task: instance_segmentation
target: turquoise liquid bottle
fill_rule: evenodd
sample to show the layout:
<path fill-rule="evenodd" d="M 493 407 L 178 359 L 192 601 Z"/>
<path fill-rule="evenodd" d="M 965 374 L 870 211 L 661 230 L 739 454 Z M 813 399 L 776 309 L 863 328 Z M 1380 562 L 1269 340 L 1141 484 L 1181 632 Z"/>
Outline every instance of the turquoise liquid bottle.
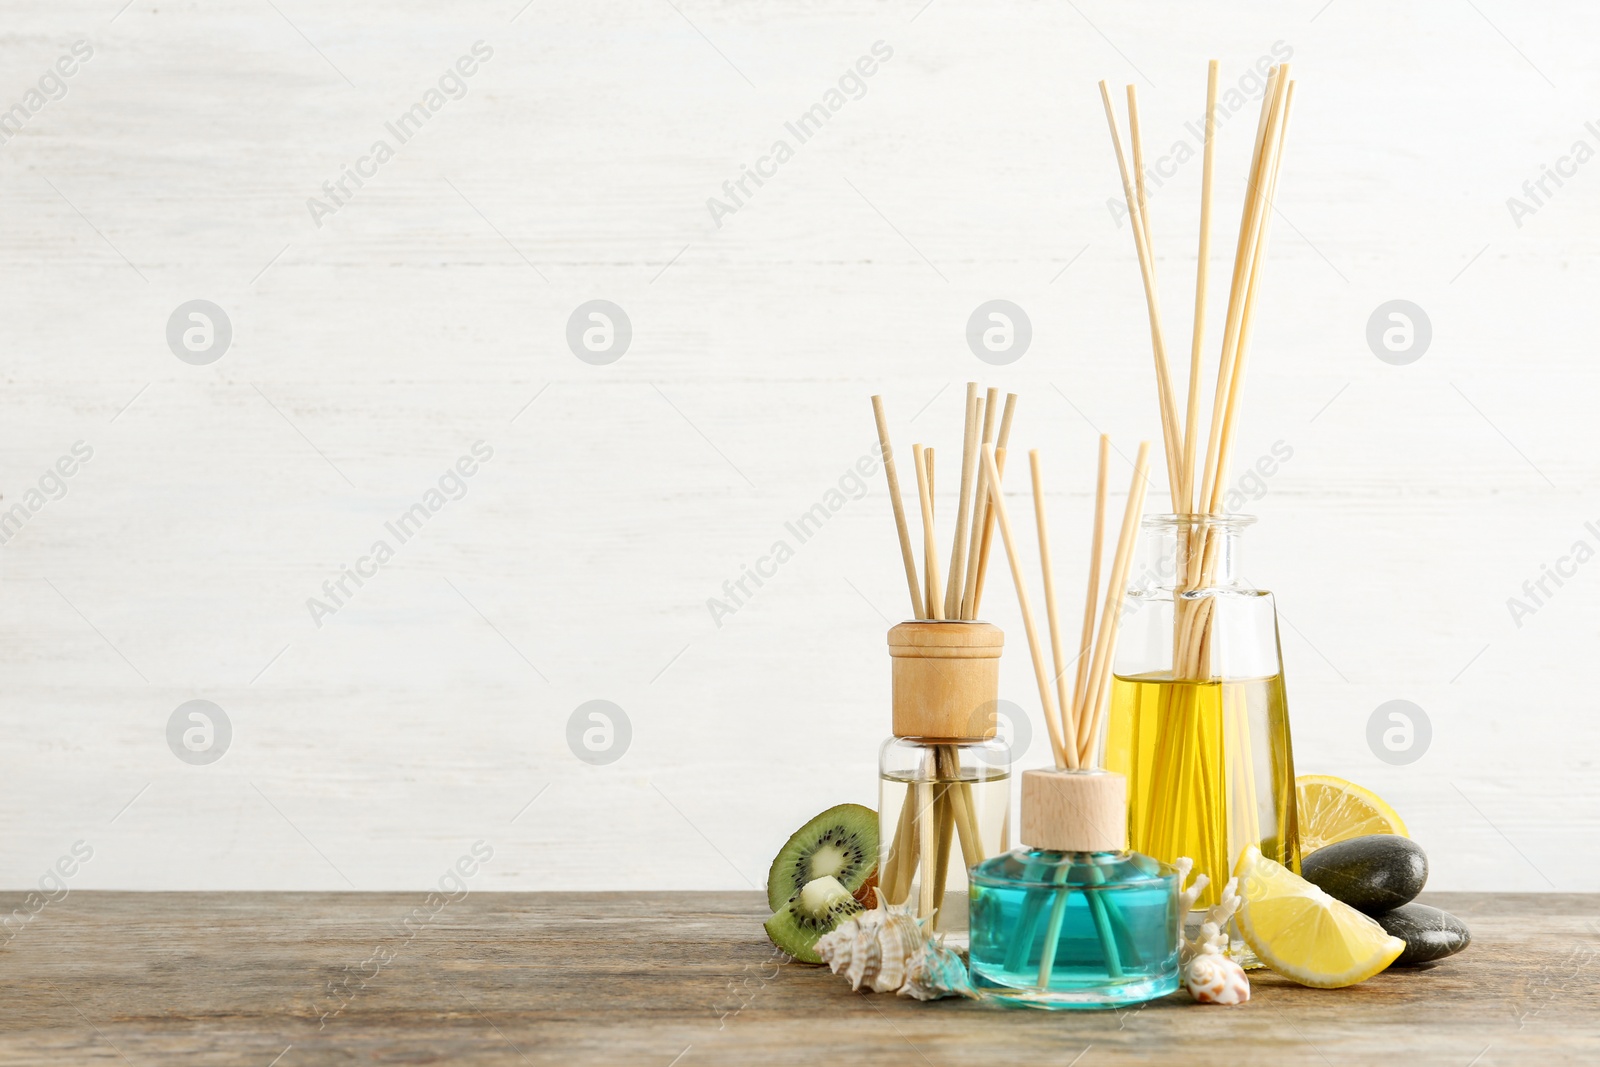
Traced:
<path fill-rule="evenodd" d="M 1174 868 L 1126 849 L 1126 780 L 1105 771 L 1028 771 L 1023 776 L 1022 846 L 974 866 L 969 876 L 970 970 L 975 987 L 994 999 L 1023 1006 L 1050 1008 L 1108 1008 L 1139 1003 L 1173 993 L 1179 986 L 1179 882 Z"/>

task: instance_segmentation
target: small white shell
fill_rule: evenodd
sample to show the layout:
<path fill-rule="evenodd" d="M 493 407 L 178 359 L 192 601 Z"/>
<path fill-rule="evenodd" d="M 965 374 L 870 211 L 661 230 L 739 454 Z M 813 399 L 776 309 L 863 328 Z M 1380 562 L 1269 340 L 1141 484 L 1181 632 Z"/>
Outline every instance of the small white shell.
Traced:
<path fill-rule="evenodd" d="M 1184 985 L 1198 1004 L 1236 1005 L 1250 1000 L 1250 986 L 1245 971 L 1237 962 L 1214 951 L 1205 951 L 1194 957 L 1184 968 Z"/>
<path fill-rule="evenodd" d="M 1229 937 L 1227 931 L 1241 903 L 1237 878 L 1231 879 L 1222 888 L 1219 902 L 1208 910 L 1204 920 L 1192 940 L 1182 935 L 1182 927 L 1185 917 L 1207 882 L 1205 874 L 1195 875 L 1194 884 L 1180 891 L 1179 923 L 1180 927 L 1180 963 L 1185 965 L 1207 951 L 1227 954 L 1229 947 Z M 1187 858 L 1180 858 L 1176 865 L 1180 873 L 1180 888 L 1189 868 Z"/>
<path fill-rule="evenodd" d="M 928 939 L 910 906 L 888 906 L 880 894 L 878 907 L 847 920 L 818 940 L 815 951 L 834 973 L 848 978 L 854 991 L 865 987 L 876 992 L 897 992 L 923 1001 L 951 995 L 975 996 L 960 956 L 937 940 Z"/>

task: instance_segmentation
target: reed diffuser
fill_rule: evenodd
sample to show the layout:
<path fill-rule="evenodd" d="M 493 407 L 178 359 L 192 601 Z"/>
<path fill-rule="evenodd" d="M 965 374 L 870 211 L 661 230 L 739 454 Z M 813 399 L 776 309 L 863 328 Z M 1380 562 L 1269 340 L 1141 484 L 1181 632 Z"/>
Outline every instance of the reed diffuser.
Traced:
<path fill-rule="evenodd" d="M 1105 1008 L 1145 1001 L 1171 993 L 1178 986 L 1179 879 L 1173 867 L 1127 849 L 1127 782 L 1097 765 L 1111 682 L 1111 656 L 1116 646 L 1149 465 L 1149 443 L 1140 447 L 1097 625 L 1096 615 L 1106 494 L 1108 440 L 1101 438 L 1088 585 L 1075 675 L 1070 692 L 1053 573 L 1038 451 L 1030 452 L 1033 497 L 1054 673 L 1048 671 L 1024 580 L 1022 562 L 995 477 L 991 490 L 1018 598 L 1055 761 L 1054 770 L 1027 770 L 1022 779 L 1021 847 L 977 865 L 971 873 L 971 929 L 969 967 L 975 988 L 1009 1003 L 1043 1008 Z M 993 462 L 986 449 L 985 470 Z"/>
<path fill-rule="evenodd" d="M 967 931 L 967 869 L 1003 848 L 1010 787 L 1008 747 L 996 734 L 999 663 L 1004 637 L 1000 629 L 978 619 L 995 519 L 984 488 L 990 475 L 978 466 L 979 445 L 996 448 L 1001 458 L 992 477 L 999 477 L 1017 398 L 1008 394 L 1001 411 L 998 389 L 980 396 L 976 382 L 967 384 L 962 458 L 949 569 L 939 566 L 934 505 L 934 449 L 919 443 L 912 448 L 922 529 L 920 574 L 900 490 L 899 476 L 881 397 L 871 398 L 914 618 L 889 630 L 893 686 L 893 733 L 880 750 L 880 839 L 879 886 L 888 904 L 913 904 L 918 916 L 959 944 Z"/>
<path fill-rule="evenodd" d="M 1201 386 L 1204 374 L 1218 63 L 1209 65 L 1197 266 L 1186 406 L 1180 411 L 1168 362 L 1159 296 L 1135 87 L 1126 87 L 1132 174 L 1106 83 L 1100 89 L 1125 196 L 1146 299 L 1172 514 L 1146 519 L 1149 581 L 1132 591 L 1127 633 L 1116 660 L 1106 762 L 1129 781 L 1131 846 L 1169 863 L 1187 855 L 1210 881 L 1198 907 L 1211 906 L 1246 846 L 1297 871 L 1299 860 L 1292 753 L 1273 596 L 1246 584 L 1239 569 L 1239 534 L 1253 519 L 1226 514 L 1223 507 L 1294 86 L 1287 63 L 1271 69 L 1264 92 L 1241 215 L 1204 450 L 1201 446 Z"/>

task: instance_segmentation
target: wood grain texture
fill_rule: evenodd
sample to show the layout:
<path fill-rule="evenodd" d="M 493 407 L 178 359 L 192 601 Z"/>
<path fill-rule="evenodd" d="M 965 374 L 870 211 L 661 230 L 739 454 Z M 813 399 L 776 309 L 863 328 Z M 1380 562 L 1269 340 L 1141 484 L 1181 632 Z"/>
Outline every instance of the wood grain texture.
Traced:
<path fill-rule="evenodd" d="M 989 623 L 952 621 L 946 622 L 907 621 L 889 629 L 888 649 L 892 662 L 892 725 L 895 736 L 945 739 L 994 737 L 996 732 L 995 706 L 998 694 L 999 667 L 1005 641 L 1004 633 Z"/>
<path fill-rule="evenodd" d="M 1126 1013 L 1043 1014 L 954 1001 L 920 1004 L 896 997 L 856 994 L 827 970 L 783 961 L 763 936 L 764 900 L 754 893 L 474 894 L 440 909 L 407 940 L 395 927 L 424 902 L 420 894 L 146 894 L 81 892 L 50 908 L 12 940 L 0 969 L 0 1064 L 302 1065 L 362 1062 L 509 1065 L 806 1065 L 847 1059 L 889 1064 L 1045 1062 L 1099 1064 L 1349 1064 L 1466 1065 L 1593 1063 L 1600 1012 L 1598 896 L 1429 894 L 1423 898 L 1463 916 L 1475 939 L 1468 952 L 1430 968 L 1383 974 L 1358 987 L 1335 992 L 1304 989 L 1266 972 L 1255 972 L 1253 1000 L 1235 1009 L 1198 1008 L 1183 993 Z M 387 949 L 388 963 L 362 965 Z"/>

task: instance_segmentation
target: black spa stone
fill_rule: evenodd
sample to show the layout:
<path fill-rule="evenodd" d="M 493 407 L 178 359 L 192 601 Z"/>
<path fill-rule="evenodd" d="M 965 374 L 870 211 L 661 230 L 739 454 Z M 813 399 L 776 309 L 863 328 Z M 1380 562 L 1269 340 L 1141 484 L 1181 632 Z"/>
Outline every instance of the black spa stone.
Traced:
<path fill-rule="evenodd" d="M 1426 905 L 1410 903 L 1374 918 L 1390 935 L 1405 940 L 1406 948 L 1392 966 L 1400 966 L 1433 962 L 1460 952 L 1470 944 L 1470 931 L 1460 919 L 1448 912 Z"/>
<path fill-rule="evenodd" d="M 1302 862 L 1302 876 L 1335 898 L 1369 915 L 1377 915 L 1409 903 L 1422 891 L 1428 876 L 1427 858 L 1421 847 L 1406 837 L 1394 835 L 1368 835 L 1328 845 L 1306 856 Z"/>

